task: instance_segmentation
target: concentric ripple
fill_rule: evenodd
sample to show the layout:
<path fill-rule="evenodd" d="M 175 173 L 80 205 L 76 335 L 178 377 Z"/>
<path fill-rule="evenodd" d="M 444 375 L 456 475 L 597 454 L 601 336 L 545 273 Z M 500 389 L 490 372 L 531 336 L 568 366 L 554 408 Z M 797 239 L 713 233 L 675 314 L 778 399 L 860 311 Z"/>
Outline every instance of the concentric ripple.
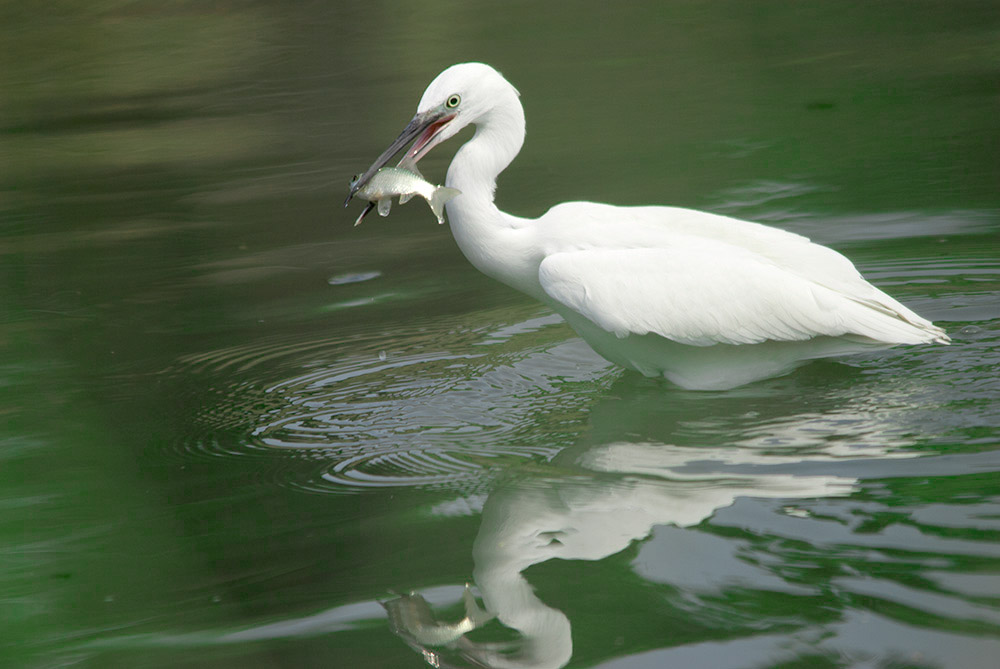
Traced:
<path fill-rule="evenodd" d="M 439 315 L 382 331 L 332 337 L 288 336 L 190 355 L 167 373 L 196 386 L 198 412 L 192 434 L 177 446 L 183 459 L 253 458 L 256 476 L 315 493 L 404 486 L 452 487 L 473 493 L 511 463 L 551 458 L 563 448 L 576 443 L 587 426 L 592 405 L 618 373 L 571 333 L 561 320 L 540 308 L 522 307 L 450 317 Z M 946 434 L 953 429 L 949 398 L 983 420 L 968 429 L 995 436 L 988 398 L 995 394 L 995 374 L 983 375 L 981 369 L 995 369 L 1000 263 L 987 252 L 962 261 L 929 255 L 859 263 L 866 276 L 919 312 L 947 328 L 954 340 L 952 347 L 918 347 L 873 353 L 847 362 L 897 383 L 899 392 L 880 398 L 906 413 L 916 397 L 937 392 L 941 400 L 921 402 L 922 421 Z M 872 428 L 854 440 L 899 449 L 913 440 L 893 422 L 872 424 L 867 410 L 816 416 L 801 430 L 786 429 L 780 422 L 744 425 L 732 438 L 747 448 L 826 447 L 826 434 L 858 425 Z M 711 424 L 696 421 L 680 425 L 678 434 L 696 443 L 720 439 Z"/>
<path fill-rule="evenodd" d="M 401 486 L 449 486 L 472 492 L 513 461 L 550 458 L 583 430 L 585 408 L 606 379 L 616 376 L 609 366 L 579 341 L 571 338 L 559 318 L 525 310 L 522 321 L 498 323 L 493 314 L 476 314 L 476 321 L 497 323 L 491 328 L 471 328 L 444 318 L 436 325 L 383 334 L 309 341 L 275 341 L 188 356 L 180 365 L 184 376 L 223 377 L 231 381 L 199 415 L 196 434 L 180 446 L 184 456 L 264 458 L 257 470 L 292 487 L 315 492 Z"/>
<path fill-rule="evenodd" d="M 547 457 L 552 454 L 525 450 L 498 450 L 472 449 L 451 451 L 437 448 L 404 448 L 400 449 L 387 449 L 381 452 L 366 452 L 342 459 L 320 476 L 324 482 L 340 485 L 362 487 L 433 486 L 459 487 L 467 491 L 478 489 L 478 483 L 484 482 L 510 461 L 535 455 Z"/>

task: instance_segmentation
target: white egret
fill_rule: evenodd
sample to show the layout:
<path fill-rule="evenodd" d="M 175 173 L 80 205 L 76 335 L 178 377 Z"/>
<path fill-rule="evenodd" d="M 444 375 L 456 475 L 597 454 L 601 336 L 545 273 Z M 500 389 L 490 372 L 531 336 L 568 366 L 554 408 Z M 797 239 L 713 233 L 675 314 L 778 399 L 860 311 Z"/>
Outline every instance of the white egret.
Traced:
<path fill-rule="evenodd" d="M 383 166 L 415 138 L 400 164 L 412 164 L 471 123 L 476 134 L 458 150 L 447 171 L 446 185 L 463 193 L 445 205 L 453 234 L 465 257 L 482 272 L 551 306 L 600 356 L 648 376 L 662 376 L 685 389 L 725 389 L 788 372 L 806 361 L 900 344 L 949 343 L 947 333 L 865 281 L 847 258 L 800 235 L 755 223 L 699 211 L 665 206 L 617 206 L 588 202 L 559 203 L 537 219 L 520 218 L 500 211 L 494 202 L 496 178 L 518 154 L 525 136 L 525 118 L 518 91 L 494 68 L 477 62 L 449 66 L 433 80 L 422 96 L 415 116 L 396 140 L 353 185 L 347 201 Z"/>

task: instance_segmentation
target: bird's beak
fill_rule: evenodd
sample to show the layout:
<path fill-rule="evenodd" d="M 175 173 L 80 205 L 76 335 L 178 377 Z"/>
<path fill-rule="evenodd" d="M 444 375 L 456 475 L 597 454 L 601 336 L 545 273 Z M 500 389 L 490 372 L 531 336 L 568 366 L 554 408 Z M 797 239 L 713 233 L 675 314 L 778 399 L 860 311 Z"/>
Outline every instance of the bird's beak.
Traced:
<path fill-rule="evenodd" d="M 415 164 L 440 141 L 439 133 L 456 115 L 452 112 L 445 112 L 440 107 L 416 114 L 396 139 L 357 180 L 351 187 L 345 202 L 345 208 L 355 194 L 383 167 L 401 150 L 415 138 L 418 139 L 406 154 L 401 163 Z"/>

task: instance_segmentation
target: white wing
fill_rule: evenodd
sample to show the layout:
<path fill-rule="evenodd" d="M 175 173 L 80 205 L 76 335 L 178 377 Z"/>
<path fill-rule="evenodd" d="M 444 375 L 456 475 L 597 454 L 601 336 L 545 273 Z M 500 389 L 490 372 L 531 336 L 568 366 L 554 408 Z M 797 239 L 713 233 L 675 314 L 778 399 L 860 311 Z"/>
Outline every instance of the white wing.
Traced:
<path fill-rule="evenodd" d="M 667 248 L 588 249 L 555 253 L 543 260 L 539 268 L 539 284 L 552 299 L 620 337 L 635 334 L 654 333 L 683 344 L 705 346 L 718 343 L 737 344 L 804 340 L 819 336 L 855 335 L 889 343 L 920 343 L 942 339 L 942 332 L 863 280 L 842 256 L 850 271 L 821 282 L 790 269 L 756 251 L 708 239 L 678 235 Z M 804 246 L 818 248 L 801 238 Z"/>

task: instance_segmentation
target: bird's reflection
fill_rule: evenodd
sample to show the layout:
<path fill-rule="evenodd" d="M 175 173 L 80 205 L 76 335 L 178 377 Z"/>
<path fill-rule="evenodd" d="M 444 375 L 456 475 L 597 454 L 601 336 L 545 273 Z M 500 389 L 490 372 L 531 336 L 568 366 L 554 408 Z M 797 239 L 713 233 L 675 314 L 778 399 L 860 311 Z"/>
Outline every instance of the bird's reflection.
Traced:
<path fill-rule="evenodd" d="M 690 528 L 742 497 L 793 499 L 843 496 L 855 489 L 858 461 L 887 457 L 898 444 L 890 428 L 881 442 L 876 434 L 879 422 L 849 401 L 794 420 L 761 389 L 759 397 L 716 397 L 717 407 L 699 412 L 686 411 L 685 405 L 708 400 L 675 397 L 678 405 L 666 410 L 658 388 L 626 387 L 625 397 L 612 393 L 594 407 L 589 440 L 561 452 L 553 461 L 521 468 L 498 481 L 483 504 L 480 527 L 473 546 L 474 578 L 486 610 L 518 638 L 513 642 L 475 641 L 477 635 L 455 634 L 443 645 L 466 664 L 499 668 L 557 668 L 568 663 L 573 653 L 572 624 L 565 613 L 541 599 L 524 573 L 528 568 L 551 559 L 597 561 L 620 552 L 657 534 L 659 544 L 644 557 L 645 543 L 632 568 L 648 580 L 686 584 L 685 565 L 674 566 L 669 542 L 678 540 L 681 533 L 661 532 L 666 528 Z M 712 417 L 732 417 L 734 406 L 759 406 L 762 411 L 751 416 L 758 433 L 739 443 L 703 445 L 651 439 L 643 424 L 657 425 L 653 432 L 684 434 L 687 423 L 699 422 L 701 436 L 709 434 Z M 846 447 L 843 433 L 825 433 L 821 420 L 836 411 L 838 424 L 851 431 L 852 416 L 867 428 L 865 444 Z M 634 411 L 633 439 L 594 443 L 608 432 L 622 433 L 623 410 Z M 414 629 L 393 628 L 435 664 L 442 661 L 442 654 L 414 641 Z M 752 573 L 754 587 L 789 588 L 764 571 Z M 672 420 L 648 420 L 648 410 L 673 413 Z M 819 424 L 810 440 L 803 437 L 804 424 Z M 741 434 L 720 424 L 720 433 Z M 708 585 L 714 575 L 700 577 Z M 723 563 L 728 555 L 712 558 Z"/>
<path fill-rule="evenodd" d="M 538 599 L 523 572 L 531 566 L 551 559 L 576 560 L 598 560 L 619 552 L 650 535 L 656 525 L 690 527 L 741 496 L 781 498 L 821 497 L 847 494 L 855 480 L 833 476 L 797 476 L 782 474 L 691 473 L 682 471 L 693 455 L 690 450 L 660 443 L 617 443 L 595 447 L 572 455 L 576 462 L 561 462 L 566 475 L 559 478 L 542 472 L 513 478 L 500 485 L 487 500 L 473 551 L 475 563 L 474 577 L 487 608 L 504 625 L 520 633 L 517 645 L 502 651 L 465 642 L 462 652 L 490 667 L 563 667 L 572 655 L 571 626 L 567 616 Z M 703 464 L 711 460 L 722 463 L 725 453 L 701 453 L 696 456 Z"/>
<path fill-rule="evenodd" d="M 474 577 L 487 611 L 520 637 L 514 643 L 476 643 L 463 635 L 488 620 L 486 616 L 467 615 L 460 623 L 434 624 L 426 602 L 415 602 L 411 596 L 394 600 L 389 614 L 393 629 L 427 657 L 439 657 L 432 647 L 448 645 L 469 662 L 490 667 L 563 667 L 570 659 L 573 647 L 570 620 L 562 612 L 539 599 L 523 572 L 533 565 L 552 559 L 595 561 L 610 556 L 649 536 L 657 526 L 690 527 L 709 517 L 715 510 L 732 504 L 737 497 L 810 498 L 844 495 L 851 491 L 856 480 L 843 476 L 723 472 L 711 471 L 711 462 L 726 468 L 732 454 L 721 448 L 698 452 L 668 444 L 617 442 L 574 452 L 551 465 L 513 474 L 494 489 L 483 506 L 481 525 L 473 547 Z M 393 615 L 393 609 L 428 609 L 423 615 Z M 685 470 L 695 457 L 699 463 L 698 473 Z"/>

